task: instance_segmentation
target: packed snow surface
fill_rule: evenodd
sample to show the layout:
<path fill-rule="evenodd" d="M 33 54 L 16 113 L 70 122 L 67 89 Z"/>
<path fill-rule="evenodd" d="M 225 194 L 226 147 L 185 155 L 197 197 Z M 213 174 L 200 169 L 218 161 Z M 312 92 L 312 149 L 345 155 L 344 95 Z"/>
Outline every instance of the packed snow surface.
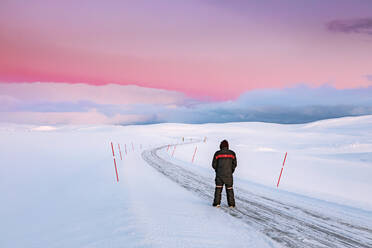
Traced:
<path fill-rule="evenodd" d="M 221 247 L 372 247 L 372 116 L 326 120 L 302 125 L 284 125 L 261 123 L 239 123 L 194 125 L 178 124 L 164 124 L 141 126 L 32 126 L 4 124 L 0 125 L 0 211 L 0 247 Z M 237 206 L 235 210 L 226 209 L 225 197 L 221 209 L 211 208 L 214 172 L 211 166 L 211 161 L 221 139 L 227 139 L 237 155 L 238 165 L 234 175 L 234 184 Z M 286 151 L 287 157 L 279 189 L 276 185 Z M 110 142 L 113 142 L 119 182 L 116 182 L 114 162 Z"/>

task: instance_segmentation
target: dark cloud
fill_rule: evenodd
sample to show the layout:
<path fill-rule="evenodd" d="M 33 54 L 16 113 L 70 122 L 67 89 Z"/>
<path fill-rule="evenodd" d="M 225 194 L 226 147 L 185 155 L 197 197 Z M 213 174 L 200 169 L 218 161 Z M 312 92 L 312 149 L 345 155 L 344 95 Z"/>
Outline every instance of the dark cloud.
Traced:
<path fill-rule="evenodd" d="M 105 121 L 111 121 L 115 124 L 148 124 L 168 122 L 185 123 L 193 123 L 197 124 L 204 123 L 247 122 L 253 121 L 277 123 L 305 123 L 325 119 L 349 116 L 372 115 L 372 86 L 363 88 L 347 89 L 336 89 L 329 85 L 313 88 L 306 85 L 299 85 L 295 87 L 282 89 L 265 89 L 249 91 L 243 94 L 236 100 L 217 102 L 204 102 L 193 99 L 184 99 L 182 104 L 164 103 L 104 104 L 91 101 L 66 101 L 54 102 L 46 100 L 41 101 L 33 99 L 29 100 L 19 99 L 12 95 L 8 96 L 0 96 L 0 116 L 9 115 L 9 113 L 35 113 L 36 115 L 52 113 L 74 113 L 81 115 L 94 112 L 100 114 Z M 117 119 L 117 116 L 141 116 L 135 120 L 129 119 Z M 9 123 L 13 120 L 4 117 Z M 23 123 L 27 123 L 27 117 Z"/>
<path fill-rule="evenodd" d="M 151 112 L 151 118 L 147 119 L 146 123 L 178 122 L 183 123 L 214 123 L 237 122 L 248 122 L 252 121 L 289 124 L 306 123 L 319 120 L 351 116 L 372 115 L 372 87 L 340 90 L 328 85 L 316 88 L 312 88 L 305 85 L 298 85 L 300 86 L 285 89 L 261 90 L 250 91 L 245 93 L 238 99 L 234 101 L 217 102 L 209 103 L 201 103 L 190 106 L 180 106 L 170 109 L 160 105 L 154 106 L 150 109 L 145 106 L 132 108 L 136 112 L 142 109 L 141 114 L 149 116 Z"/>
<path fill-rule="evenodd" d="M 328 30 L 333 32 L 352 33 L 358 33 L 363 34 L 372 35 L 372 18 L 358 18 L 360 19 L 339 20 L 335 20 L 331 21 L 326 24 Z"/>
<path fill-rule="evenodd" d="M 240 108 L 220 108 L 217 106 L 210 108 L 180 109 L 172 111 L 167 111 L 159 109 L 158 114 L 154 114 L 148 123 L 176 122 L 201 124 L 202 123 L 215 123 L 238 122 L 264 122 L 286 124 L 295 124 L 306 123 L 326 119 L 350 116 L 372 115 L 372 107 L 368 106 L 359 106 L 345 105 L 329 106 L 317 105 L 315 106 L 287 107 L 281 106 L 269 106 L 258 108 L 241 106 Z"/>

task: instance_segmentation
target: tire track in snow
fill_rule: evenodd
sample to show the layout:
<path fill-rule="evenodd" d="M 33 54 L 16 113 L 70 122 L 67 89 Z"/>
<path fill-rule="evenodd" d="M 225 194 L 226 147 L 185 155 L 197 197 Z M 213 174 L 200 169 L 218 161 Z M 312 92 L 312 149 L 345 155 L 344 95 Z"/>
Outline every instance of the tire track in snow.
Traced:
<path fill-rule="evenodd" d="M 341 247 L 364 248 L 372 248 L 372 230 L 371 226 L 356 225 L 338 217 L 332 217 L 324 215 L 320 212 L 293 205 L 293 203 L 287 203 L 256 194 L 240 188 L 234 187 L 234 190 L 237 192 L 235 197 L 237 208 L 231 209 L 221 206 L 221 210 L 239 219 L 263 233 L 272 239 L 286 247 L 301 248 L 308 247 L 313 248 L 328 247 L 337 248 Z M 210 203 L 213 201 L 214 189 L 215 188 L 214 181 L 209 178 L 194 173 L 176 164 L 166 160 L 157 155 L 157 152 L 167 146 L 160 147 L 142 152 L 142 157 L 147 163 L 165 176 L 186 189 L 195 193 Z"/>

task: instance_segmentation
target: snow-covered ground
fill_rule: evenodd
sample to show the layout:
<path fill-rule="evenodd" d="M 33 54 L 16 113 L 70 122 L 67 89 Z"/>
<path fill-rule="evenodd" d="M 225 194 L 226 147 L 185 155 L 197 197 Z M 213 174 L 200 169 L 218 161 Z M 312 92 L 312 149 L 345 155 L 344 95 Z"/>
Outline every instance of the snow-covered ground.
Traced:
<path fill-rule="evenodd" d="M 210 166 L 212 157 L 222 139 L 229 139 L 231 149 L 237 153 L 238 165 L 235 176 L 236 197 L 247 195 L 244 190 L 294 206 L 319 213 L 330 219 L 337 219 L 365 228 L 360 230 L 372 236 L 372 179 L 372 116 L 328 120 L 298 125 L 282 125 L 262 123 L 240 123 L 195 125 L 173 124 L 163 124 L 143 126 L 62 126 L 44 127 L 4 124 L 0 124 L 0 247 L 217 247 L 280 247 L 285 246 L 257 226 L 226 213 L 224 209 L 212 209 L 210 201 L 170 180 L 143 159 L 143 152 L 155 151 L 160 158 L 177 168 L 188 171 L 213 184 L 213 171 Z M 110 144 L 111 140 L 114 144 L 120 182 L 116 183 L 115 172 Z M 370 247 L 372 241 L 354 234 L 360 244 L 351 247 Z M 279 188 L 275 188 L 286 151 L 288 155 Z M 303 241 L 305 247 L 310 244 L 318 245 L 312 239 Z M 197 150 L 194 163 L 190 163 L 196 146 Z M 118 143 L 120 143 L 123 161 L 118 153 Z M 168 148 L 167 144 L 178 144 L 175 150 L 173 145 Z"/>

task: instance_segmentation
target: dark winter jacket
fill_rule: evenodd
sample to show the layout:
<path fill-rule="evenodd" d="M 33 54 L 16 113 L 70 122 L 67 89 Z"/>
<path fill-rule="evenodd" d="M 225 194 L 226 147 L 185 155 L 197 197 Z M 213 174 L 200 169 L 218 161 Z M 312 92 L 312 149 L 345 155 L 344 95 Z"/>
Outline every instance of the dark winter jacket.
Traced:
<path fill-rule="evenodd" d="M 213 159 L 212 166 L 215 171 L 217 176 L 221 178 L 232 178 L 232 175 L 237 165 L 236 154 L 232 151 L 226 148 L 222 148 L 221 150 L 217 151 L 214 155 Z"/>

